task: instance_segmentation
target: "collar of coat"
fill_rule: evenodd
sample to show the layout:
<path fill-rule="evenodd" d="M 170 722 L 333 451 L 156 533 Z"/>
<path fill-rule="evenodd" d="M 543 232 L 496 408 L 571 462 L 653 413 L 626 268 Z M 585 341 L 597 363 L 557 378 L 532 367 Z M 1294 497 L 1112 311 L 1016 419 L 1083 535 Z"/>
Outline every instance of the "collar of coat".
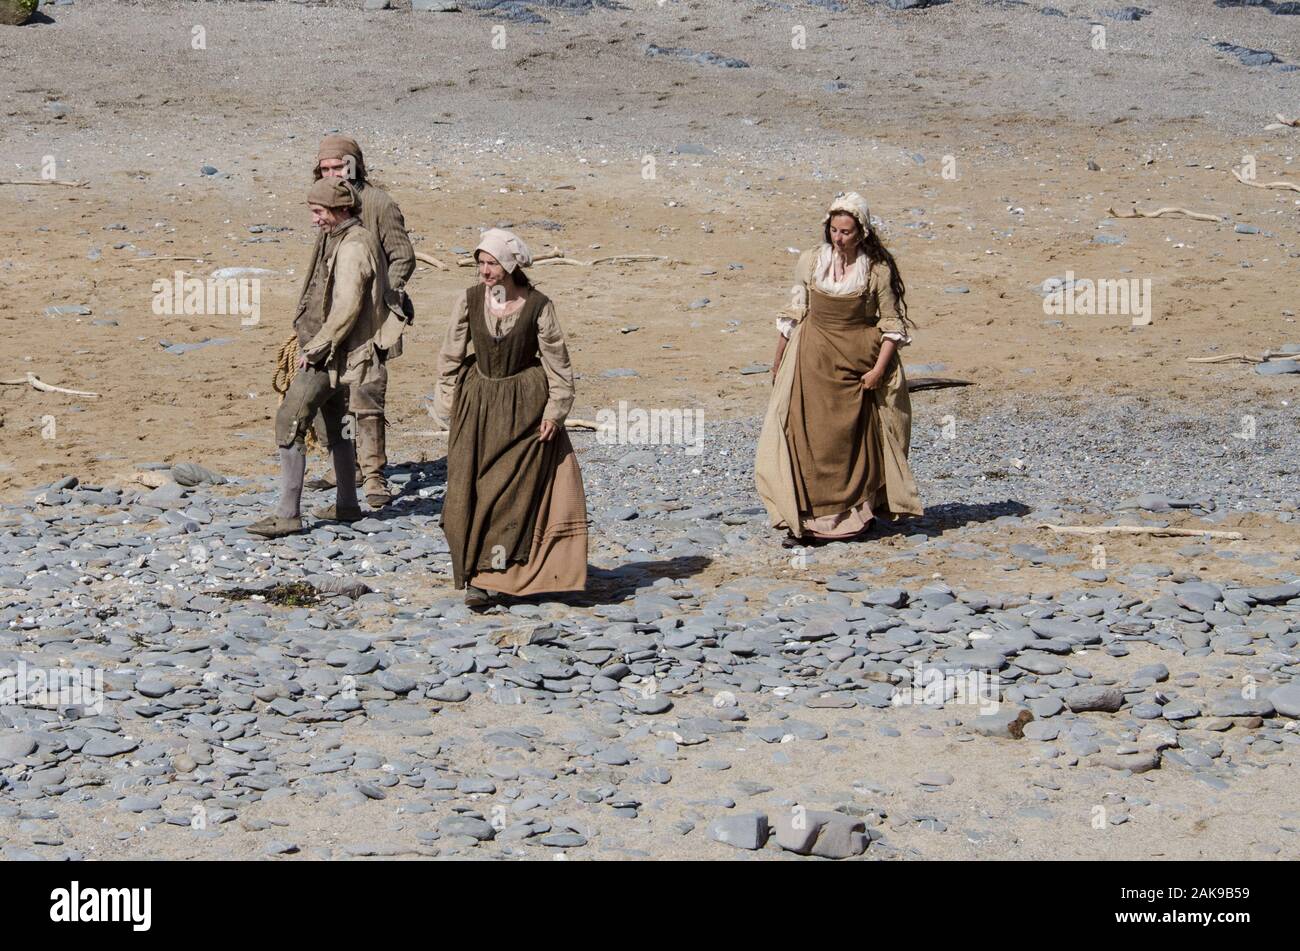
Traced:
<path fill-rule="evenodd" d="M 353 230 L 354 226 L 360 226 L 360 221 L 357 217 L 342 222 L 328 233 L 329 241 L 324 249 L 323 265 L 325 270 L 326 290 L 327 298 L 332 287 L 338 255 L 344 243 L 350 240 L 361 237 Z"/>

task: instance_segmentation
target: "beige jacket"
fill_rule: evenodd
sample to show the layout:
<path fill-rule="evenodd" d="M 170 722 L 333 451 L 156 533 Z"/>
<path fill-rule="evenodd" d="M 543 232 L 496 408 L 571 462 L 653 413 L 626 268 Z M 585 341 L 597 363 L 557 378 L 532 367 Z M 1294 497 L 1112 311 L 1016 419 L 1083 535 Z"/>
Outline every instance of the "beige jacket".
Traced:
<path fill-rule="evenodd" d="M 353 182 L 360 200 L 359 217 L 361 225 L 377 239 L 380 247 L 379 260 L 386 262 L 386 275 L 388 290 L 387 307 L 396 315 L 404 313 L 404 307 L 409 306 L 409 298 L 405 293 L 405 285 L 415 269 L 416 260 L 400 208 L 387 192 L 377 186 Z M 401 331 L 406 328 L 395 326 L 400 321 L 394 320 L 394 326 L 386 334 L 390 344 L 385 348 L 387 359 L 394 359 L 402 353 Z M 316 261 L 325 238 L 324 232 L 318 232 L 311 260 Z M 305 293 L 312 277 L 310 267 L 303 279 L 299 297 Z"/>
<path fill-rule="evenodd" d="M 332 253 L 325 260 L 325 314 L 322 328 L 301 350 L 309 363 L 328 370 L 332 384 L 360 385 L 371 380 L 379 358 L 375 348 L 386 346 L 388 335 L 394 332 L 385 300 L 388 291 L 386 267 L 380 265 L 382 253 L 374 236 L 355 219 L 340 226 L 345 232 Z"/>

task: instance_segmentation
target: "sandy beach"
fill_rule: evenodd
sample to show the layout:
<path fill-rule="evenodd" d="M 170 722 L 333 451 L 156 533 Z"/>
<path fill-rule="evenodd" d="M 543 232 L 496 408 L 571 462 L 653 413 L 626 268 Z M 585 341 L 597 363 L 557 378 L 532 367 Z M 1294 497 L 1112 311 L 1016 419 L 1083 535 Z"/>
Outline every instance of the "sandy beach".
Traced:
<path fill-rule="evenodd" d="M 1269 361 L 1192 359 L 1300 351 L 1300 125 L 1300 50 L 1300 16 L 1154 0 L 1135 22 L 1110 18 L 1111 5 L 957 1 L 908 11 L 877 3 L 680 2 L 461 4 L 459 11 L 365 10 L 356 2 L 77 2 L 41 8 L 45 22 L 1 28 L 0 161 L 0 183 L 0 436 L 0 665 L 97 666 L 107 689 L 104 712 L 82 725 L 49 707 L 0 704 L 0 830 L 6 857 L 404 857 L 735 858 L 744 816 L 808 807 L 862 821 L 863 859 L 1300 858 L 1294 697 L 1300 624 L 1296 372 L 1260 373 Z M 429 414 L 438 344 L 474 269 L 457 265 L 493 225 L 573 262 L 534 268 L 564 327 L 577 376 L 574 418 L 590 420 L 623 404 L 701 413 L 704 451 L 610 444 L 575 430 L 592 516 L 591 590 L 471 615 L 459 604 L 437 522 L 446 445 Z M 753 452 L 797 252 L 818 243 L 825 204 L 843 190 L 861 191 L 906 280 L 915 340 L 903 355 L 910 374 L 970 384 L 913 393 L 912 457 L 927 515 L 849 545 L 783 550 L 753 490 Z M 417 314 L 389 387 L 389 458 L 404 496 L 390 513 L 294 542 L 253 542 L 239 531 L 268 504 L 276 473 L 272 376 L 314 235 L 305 200 L 318 138 L 335 129 L 357 137 L 376 180 L 401 204 L 415 249 L 449 266 L 419 265 L 408 287 Z M 1041 730 L 1017 739 L 981 734 L 960 704 L 876 704 L 914 658 L 936 662 L 1052 618 L 1085 627 L 1035 670 L 1000 659 Z M 220 588 L 324 575 L 360 579 L 373 592 L 297 608 L 213 599 Z M 220 270 L 256 281 L 257 313 L 176 313 L 157 290 Z M 1044 305 L 1048 279 L 1124 282 L 1127 306 L 1057 314 Z M 141 476 L 194 461 L 229 479 L 162 503 Z M 1239 532 L 1241 539 L 1054 533 L 1043 523 Z M 1122 693 L 1122 710 L 1071 709 L 1068 693 L 1086 687 Z M 621 707 L 591 685 L 613 663 L 628 664 Z M 101 756 L 82 752 L 100 734 L 131 741 Z M 333 705 L 343 676 L 355 679 L 357 706 Z M 1130 217 L 1170 206 L 1215 218 Z M 796 857 L 764 834 L 761 858 Z"/>

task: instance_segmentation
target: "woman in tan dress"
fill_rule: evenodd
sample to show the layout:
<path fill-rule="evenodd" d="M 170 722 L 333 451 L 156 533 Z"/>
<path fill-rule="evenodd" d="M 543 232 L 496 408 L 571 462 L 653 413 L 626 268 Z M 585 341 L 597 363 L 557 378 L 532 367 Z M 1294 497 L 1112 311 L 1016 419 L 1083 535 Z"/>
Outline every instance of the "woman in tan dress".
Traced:
<path fill-rule="evenodd" d="M 773 527 L 786 529 L 794 539 L 844 540 L 866 533 L 877 516 L 921 515 L 923 511 L 907 460 L 910 443 L 911 413 L 906 380 L 897 350 L 911 342 L 902 280 L 895 263 L 871 225 L 867 204 L 858 193 L 841 194 L 832 202 L 824 220 L 824 243 L 799 257 L 789 316 L 778 319 L 779 336 L 774 368 L 775 381 L 757 450 L 756 485 Z"/>
<path fill-rule="evenodd" d="M 489 229 L 474 252 L 481 281 L 459 296 L 439 357 L 434 415 L 449 428 L 447 488 L 441 520 L 451 549 L 455 587 L 466 588 L 466 604 L 477 608 L 489 604 L 493 594 L 518 596 L 583 589 L 586 583 L 588 530 L 581 471 L 563 423 L 574 400 L 573 374 L 565 341 L 551 301 L 533 286 L 523 269 L 532 262 L 526 245 L 510 231 Z"/>

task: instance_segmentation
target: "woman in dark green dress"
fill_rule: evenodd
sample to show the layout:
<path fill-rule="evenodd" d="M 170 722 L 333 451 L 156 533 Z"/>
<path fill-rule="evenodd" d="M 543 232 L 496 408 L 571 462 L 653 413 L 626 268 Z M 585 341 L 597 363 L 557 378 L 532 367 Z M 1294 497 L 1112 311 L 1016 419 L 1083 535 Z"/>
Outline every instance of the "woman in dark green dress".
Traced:
<path fill-rule="evenodd" d="M 489 604 L 492 594 L 523 596 L 545 592 L 582 590 L 586 584 L 587 520 L 581 473 L 563 422 L 574 402 L 573 375 L 565 340 L 550 300 L 532 284 L 523 268 L 532 262 L 525 244 L 511 232 L 495 228 L 485 232 L 475 254 L 481 281 L 460 294 L 439 358 L 435 416 L 449 428 L 447 488 L 441 520 L 451 549 L 455 587 L 467 589 L 466 603 L 477 608 Z"/>

